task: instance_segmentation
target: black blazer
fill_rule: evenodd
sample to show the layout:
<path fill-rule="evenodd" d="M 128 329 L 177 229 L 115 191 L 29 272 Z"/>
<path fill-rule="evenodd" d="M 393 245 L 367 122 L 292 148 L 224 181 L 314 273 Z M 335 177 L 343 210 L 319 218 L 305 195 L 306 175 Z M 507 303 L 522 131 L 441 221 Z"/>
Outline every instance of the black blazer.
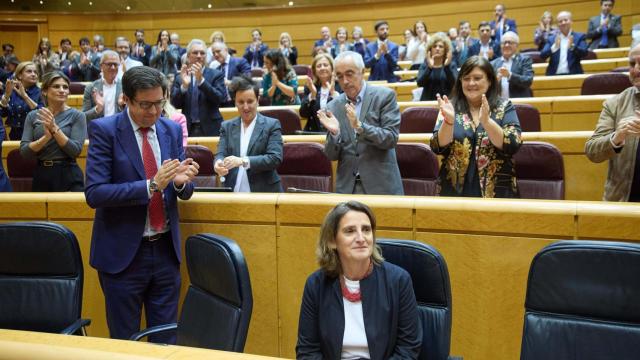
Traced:
<path fill-rule="evenodd" d="M 360 282 L 362 297 L 362 304 L 365 329 L 371 360 L 386 359 L 416 359 L 421 349 L 422 330 L 410 275 L 404 269 L 384 261 L 381 266 L 375 266 L 371 275 Z M 345 325 L 343 300 L 338 278 L 327 277 L 322 270 L 318 270 L 308 278 L 305 286 L 300 313 L 296 359 L 340 359 Z"/>
<path fill-rule="evenodd" d="M 326 132 L 326 130 L 319 120 L 317 114 L 318 110 L 320 110 L 320 102 L 321 94 L 319 90 L 317 93 L 316 98 L 310 100 L 309 98 L 310 90 L 306 85 L 304 88 L 304 95 L 302 98 L 299 113 L 301 117 L 307 118 L 307 121 L 303 131 L 322 132 Z M 342 92 L 338 83 L 334 85 L 336 92 L 340 93 Z M 328 104 L 333 98 L 330 94 L 326 104 Z M 320 84 L 314 84 L 317 89 L 320 88 Z"/>
<path fill-rule="evenodd" d="M 430 68 L 425 61 L 420 66 L 417 78 L 417 85 L 423 87 L 423 91 L 421 96 L 420 101 L 436 100 L 436 94 L 440 94 L 442 96 L 449 96 L 457 78 L 458 72 L 454 64 L 450 64 L 439 68 Z"/>
<path fill-rule="evenodd" d="M 532 66 L 532 61 L 530 57 L 519 54 L 513 55 L 513 60 L 511 68 L 511 77 L 509 80 L 509 98 L 528 97 L 532 97 L 531 86 L 533 81 L 534 73 Z M 491 63 L 497 75 L 497 70 L 502 67 L 504 62 L 502 56 L 493 60 Z"/>

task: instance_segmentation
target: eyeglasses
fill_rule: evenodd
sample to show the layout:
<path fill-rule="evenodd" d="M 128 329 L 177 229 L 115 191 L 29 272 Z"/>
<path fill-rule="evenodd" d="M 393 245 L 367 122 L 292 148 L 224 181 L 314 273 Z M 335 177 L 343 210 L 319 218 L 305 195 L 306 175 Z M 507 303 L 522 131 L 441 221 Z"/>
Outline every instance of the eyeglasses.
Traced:
<path fill-rule="evenodd" d="M 144 110 L 150 110 L 153 106 L 157 110 L 161 110 L 163 109 L 165 105 L 167 100 L 164 99 L 159 101 L 154 102 L 140 101 L 140 102 L 133 99 L 130 100 L 133 101 L 131 102 L 139 104 L 137 105 Z"/>
<path fill-rule="evenodd" d="M 110 63 L 102 63 L 102 65 L 103 65 L 109 68 L 109 67 L 116 68 L 120 66 L 120 63 L 112 62 L 108 62 Z"/>
<path fill-rule="evenodd" d="M 517 45 L 517 42 L 508 40 L 506 40 L 502 42 L 504 43 L 502 44 L 507 45 Z"/>

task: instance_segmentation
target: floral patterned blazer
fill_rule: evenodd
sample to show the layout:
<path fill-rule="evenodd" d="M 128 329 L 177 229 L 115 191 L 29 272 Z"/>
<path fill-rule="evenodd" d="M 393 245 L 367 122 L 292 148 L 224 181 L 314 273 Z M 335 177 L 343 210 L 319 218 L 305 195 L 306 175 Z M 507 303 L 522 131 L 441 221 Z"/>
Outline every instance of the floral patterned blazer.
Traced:
<path fill-rule="evenodd" d="M 453 132 L 453 139 L 451 143 L 441 148 L 438 141 L 438 132 L 444 119 L 442 114 L 439 115 L 430 144 L 431 148 L 435 153 L 443 156 L 438 183 L 438 194 L 448 196 L 464 196 L 469 190 L 464 188 L 465 180 L 468 171 L 477 171 L 479 180 L 482 197 L 488 198 L 501 197 L 518 197 L 514 165 L 511 156 L 517 152 L 522 142 L 520 125 L 514 107 L 510 101 L 503 101 L 490 114 L 490 118 L 497 122 L 503 129 L 504 140 L 502 149 L 498 149 L 492 144 L 486 131 L 480 123 L 474 132 L 472 119 L 466 114 L 456 113 Z M 475 142 L 475 148 L 472 147 Z"/>

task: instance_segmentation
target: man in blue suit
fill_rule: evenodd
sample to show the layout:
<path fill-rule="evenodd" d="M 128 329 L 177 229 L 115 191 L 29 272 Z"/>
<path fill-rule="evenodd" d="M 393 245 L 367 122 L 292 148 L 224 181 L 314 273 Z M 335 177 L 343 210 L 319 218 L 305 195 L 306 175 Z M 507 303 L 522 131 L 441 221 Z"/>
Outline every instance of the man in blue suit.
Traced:
<path fill-rule="evenodd" d="M 188 64 L 182 64 L 180 74 L 176 76 L 171 94 L 171 102 L 177 108 L 182 109 L 182 113 L 186 116 L 189 136 L 218 136 L 223 118 L 219 110 L 220 106 L 227 100 L 227 91 L 225 87 L 224 75 L 221 71 L 209 68 L 205 66 L 206 52 L 206 46 L 203 40 L 197 39 L 192 39 L 187 48 L 187 56 Z"/>
<path fill-rule="evenodd" d="M 572 32 L 572 16 L 570 12 L 566 11 L 562 11 L 557 16 L 557 21 L 559 32 L 555 35 L 551 35 L 548 40 L 540 55 L 542 59 L 546 59 L 550 57 L 546 72 L 546 76 L 555 75 L 582 74 L 583 70 L 580 62 L 582 58 L 586 56 L 588 52 L 588 48 L 585 33 Z"/>
<path fill-rule="evenodd" d="M 373 41 L 368 44 L 364 60 L 366 68 L 370 68 L 370 75 L 368 79 L 372 81 L 379 80 L 385 80 L 390 83 L 399 81 L 394 72 L 396 70 L 398 58 L 398 46 L 388 39 L 389 26 L 387 22 L 383 20 L 376 23 L 374 27 L 378 37 L 378 41 Z"/>
<path fill-rule="evenodd" d="M 469 57 L 476 55 L 481 56 L 490 61 L 494 60 L 496 58 L 501 56 L 500 43 L 493 40 L 490 35 L 491 31 L 489 23 L 485 22 L 481 22 L 478 27 L 479 40 L 471 43 L 469 47 L 468 56 Z M 457 65 L 462 66 L 462 63 Z"/>
<path fill-rule="evenodd" d="M 177 198 L 187 200 L 192 196 L 193 188 L 191 181 L 197 174 L 199 165 L 191 159 L 184 159 L 181 128 L 173 121 L 160 117 L 165 100 L 164 93 L 168 85 L 163 74 L 152 68 L 142 66 L 129 69 L 123 76 L 122 85 L 126 107 L 124 111 L 114 115 L 92 121 L 89 126 L 90 143 L 87 156 L 85 197 L 90 207 L 96 209 L 91 246 L 90 263 L 98 272 L 100 282 L 105 298 L 107 321 L 112 338 L 126 339 L 140 329 L 141 311 L 144 304 L 147 326 L 176 322 L 181 278 L 179 268 L 181 252 Z M 175 335 L 158 335 L 149 340 L 156 342 L 175 343 Z"/>
<path fill-rule="evenodd" d="M 502 4 L 497 4 L 495 7 L 495 19 L 490 22 L 491 36 L 495 43 L 500 44 L 501 39 L 502 35 L 509 31 L 517 34 L 517 26 L 515 20 L 507 18 L 505 14 L 507 8 Z"/>
<path fill-rule="evenodd" d="M 210 67 L 221 71 L 224 75 L 224 82 L 227 89 L 227 97 L 222 107 L 233 107 L 234 105 L 229 94 L 228 89 L 232 79 L 237 76 L 245 75 L 251 77 L 251 67 L 246 59 L 234 57 L 229 54 L 227 44 L 220 42 L 214 42 L 212 45 L 212 53 L 215 61 L 211 63 Z"/>

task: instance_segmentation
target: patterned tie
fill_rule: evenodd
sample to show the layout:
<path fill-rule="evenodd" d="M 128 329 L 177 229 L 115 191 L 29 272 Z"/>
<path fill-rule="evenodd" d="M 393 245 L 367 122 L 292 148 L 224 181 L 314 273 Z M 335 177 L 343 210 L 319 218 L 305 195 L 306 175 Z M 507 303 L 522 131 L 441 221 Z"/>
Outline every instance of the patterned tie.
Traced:
<path fill-rule="evenodd" d="M 151 228 L 156 231 L 160 231 L 165 227 L 166 221 L 162 196 L 161 192 L 153 192 L 148 209 L 150 224 Z M 156 160 L 150 143 L 149 142 L 147 136 L 150 128 L 146 128 L 140 127 L 140 131 L 142 135 L 143 143 L 142 149 L 143 161 L 145 172 L 146 179 L 152 179 L 158 171 Z"/>
<path fill-rule="evenodd" d="M 199 105 L 198 101 L 199 97 L 199 88 L 197 83 L 196 85 L 196 77 L 192 76 L 191 82 L 191 86 L 190 109 L 190 115 L 192 123 L 200 123 L 199 114 Z"/>

